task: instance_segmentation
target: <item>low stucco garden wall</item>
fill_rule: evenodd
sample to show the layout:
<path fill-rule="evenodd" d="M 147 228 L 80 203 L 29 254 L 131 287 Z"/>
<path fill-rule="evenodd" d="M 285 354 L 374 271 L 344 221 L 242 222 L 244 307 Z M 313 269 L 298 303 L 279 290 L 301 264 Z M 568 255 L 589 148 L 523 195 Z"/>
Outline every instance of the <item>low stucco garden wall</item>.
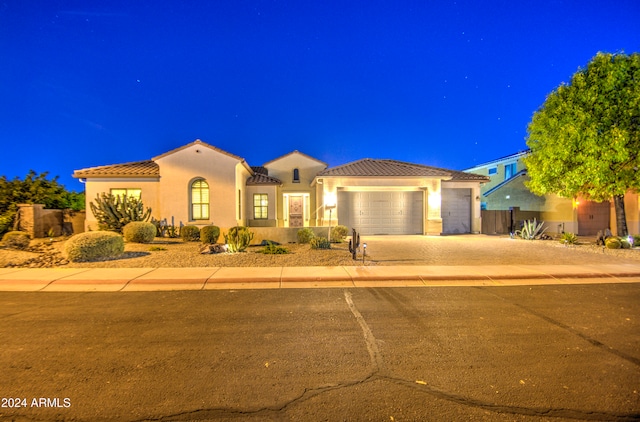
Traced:
<path fill-rule="evenodd" d="M 259 244 L 266 240 L 274 241 L 282 244 L 291 243 L 297 243 L 298 239 L 297 234 L 300 228 L 288 228 L 266 227 L 250 227 L 249 230 L 255 234 L 251 244 Z M 310 227 L 316 236 L 321 237 L 328 237 L 329 227 Z"/>

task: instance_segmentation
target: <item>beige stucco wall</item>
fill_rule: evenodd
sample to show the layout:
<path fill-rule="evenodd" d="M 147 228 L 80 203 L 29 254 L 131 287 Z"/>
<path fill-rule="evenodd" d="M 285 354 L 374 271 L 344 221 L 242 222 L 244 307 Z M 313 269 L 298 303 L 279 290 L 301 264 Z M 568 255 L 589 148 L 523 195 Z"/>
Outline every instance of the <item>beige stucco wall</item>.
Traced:
<path fill-rule="evenodd" d="M 478 167 L 473 169 L 468 170 L 468 172 L 490 177 L 490 181 L 484 184 L 481 189 L 482 194 L 483 194 L 497 185 L 505 181 L 505 166 L 516 162 L 516 173 L 521 171 L 526 168 L 521 158 L 513 158 L 501 162 L 482 167 Z M 497 172 L 495 174 L 489 175 L 489 168 L 492 168 L 495 167 Z M 484 198 L 480 198 L 484 201 Z M 496 207 L 491 209 L 497 209 Z"/>
<path fill-rule="evenodd" d="M 423 213 L 424 217 L 423 226 L 424 234 L 440 235 L 442 231 L 441 202 L 441 180 L 436 178 L 416 177 L 394 178 L 388 177 L 384 178 L 364 177 L 346 177 L 324 176 L 316 181 L 318 189 L 318 204 L 321 217 L 319 225 L 329 225 L 329 207 L 325 207 L 325 201 L 336 201 L 338 189 L 346 191 L 423 191 L 425 196 L 423 201 L 425 208 Z M 331 209 L 332 225 L 341 224 L 337 220 L 340 204 Z"/>
<path fill-rule="evenodd" d="M 268 227 L 277 227 L 277 222 L 276 215 L 278 206 L 277 195 L 277 185 L 261 185 L 257 186 L 246 186 L 246 201 L 247 205 L 245 208 L 245 218 L 247 222 L 247 225 L 254 227 L 259 227 L 263 226 Z M 253 198 L 254 194 L 268 194 L 268 218 L 265 220 L 254 220 Z"/>
<path fill-rule="evenodd" d="M 174 219 L 176 225 L 185 224 L 201 225 L 213 224 L 223 228 L 245 223 L 240 211 L 246 207 L 245 201 L 244 184 L 250 174 L 241 160 L 208 147 L 199 144 L 195 144 L 170 154 L 155 159 L 160 168 L 159 191 L 161 195 L 161 202 L 159 212 L 161 218 Z M 206 220 L 193 220 L 190 208 L 190 187 L 192 182 L 200 177 L 209 184 L 210 196 L 210 218 Z M 237 197 L 241 199 L 240 204 Z"/>
<path fill-rule="evenodd" d="M 640 234 L 640 194 L 629 190 L 625 196 L 625 212 L 627 223 L 627 228 L 630 235 Z M 612 233 L 617 234 L 617 229 L 616 218 L 614 201 L 611 201 L 610 221 L 610 225 Z"/>
<path fill-rule="evenodd" d="M 628 229 L 630 234 L 640 234 L 640 196 L 638 193 L 630 192 L 625 197 L 625 208 L 627 219 L 627 223 Z M 615 211 L 611 213 L 615 216 Z"/>
<path fill-rule="evenodd" d="M 448 188 L 461 189 L 463 188 L 471 190 L 471 233 L 480 233 L 482 228 L 481 209 L 481 190 L 480 183 L 469 181 L 442 181 L 442 188 Z"/>
<path fill-rule="evenodd" d="M 90 204 L 101 193 L 110 193 L 111 189 L 141 189 L 141 199 L 145 208 L 151 208 L 153 217 L 157 219 L 161 217 L 159 190 L 159 180 L 154 178 L 150 179 L 142 178 L 116 179 L 108 179 L 90 178 L 85 181 L 86 207 L 86 211 L 85 230 L 98 230 L 98 224 L 91 211 Z"/>
<path fill-rule="evenodd" d="M 303 223 L 305 227 L 314 226 L 317 224 L 317 215 L 316 188 L 311 185 L 318 172 L 322 171 L 326 168 L 326 164 L 298 152 L 294 152 L 265 164 L 268 171 L 269 176 L 277 178 L 282 182 L 282 186 L 278 188 L 277 209 L 277 223 L 278 227 L 289 227 L 288 211 L 289 197 L 294 196 L 303 196 L 304 205 L 304 214 Z M 299 182 L 293 182 L 293 174 L 296 167 L 299 171 Z"/>

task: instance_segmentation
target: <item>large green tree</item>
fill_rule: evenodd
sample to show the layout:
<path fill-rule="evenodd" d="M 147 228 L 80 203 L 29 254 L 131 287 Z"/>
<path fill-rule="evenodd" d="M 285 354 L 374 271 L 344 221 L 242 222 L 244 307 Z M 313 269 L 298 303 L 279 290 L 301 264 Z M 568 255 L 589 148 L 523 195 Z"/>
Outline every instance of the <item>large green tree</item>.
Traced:
<path fill-rule="evenodd" d="M 640 183 L 640 53 L 619 54 L 598 53 L 588 64 L 586 68 L 579 69 L 572 77 L 570 83 L 562 84 L 547 97 L 544 103 L 534 114 L 528 127 L 527 144 L 532 152 L 524 159 L 530 179 L 527 185 L 531 191 L 539 195 L 550 193 L 569 198 L 580 196 L 597 201 L 615 200 L 617 234 L 622 237 L 628 235 L 624 205 L 624 195 L 630 190 L 639 190 Z"/>

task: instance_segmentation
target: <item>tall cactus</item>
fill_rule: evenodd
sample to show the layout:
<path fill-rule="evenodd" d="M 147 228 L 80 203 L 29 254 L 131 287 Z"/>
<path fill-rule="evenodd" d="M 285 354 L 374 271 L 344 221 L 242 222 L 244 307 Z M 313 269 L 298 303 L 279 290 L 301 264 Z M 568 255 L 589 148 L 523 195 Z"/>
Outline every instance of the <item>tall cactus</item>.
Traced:
<path fill-rule="evenodd" d="M 122 233 L 122 228 L 131 221 L 148 221 L 151 216 L 151 208 L 144 209 L 144 205 L 140 199 L 119 195 L 115 196 L 109 193 L 101 193 L 96 196 L 95 203 L 90 201 L 90 207 L 92 212 L 96 219 L 101 230 L 108 230 Z"/>

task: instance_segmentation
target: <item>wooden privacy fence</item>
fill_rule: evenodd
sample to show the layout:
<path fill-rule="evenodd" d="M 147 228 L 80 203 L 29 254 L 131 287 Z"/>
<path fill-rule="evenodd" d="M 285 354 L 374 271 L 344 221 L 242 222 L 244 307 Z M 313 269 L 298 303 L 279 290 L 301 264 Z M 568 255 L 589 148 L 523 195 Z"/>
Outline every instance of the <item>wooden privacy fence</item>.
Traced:
<path fill-rule="evenodd" d="M 540 213 L 536 211 L 522 211 L 517 207 L 510 210 L 482 210 L 481 212 L 482 222 L 481 233 L 490 235 L 494 234 L 498 235 L 509 234 L 521 228 L 524 221 L 526 220 L 535 218 L 540 222 Z"/>

